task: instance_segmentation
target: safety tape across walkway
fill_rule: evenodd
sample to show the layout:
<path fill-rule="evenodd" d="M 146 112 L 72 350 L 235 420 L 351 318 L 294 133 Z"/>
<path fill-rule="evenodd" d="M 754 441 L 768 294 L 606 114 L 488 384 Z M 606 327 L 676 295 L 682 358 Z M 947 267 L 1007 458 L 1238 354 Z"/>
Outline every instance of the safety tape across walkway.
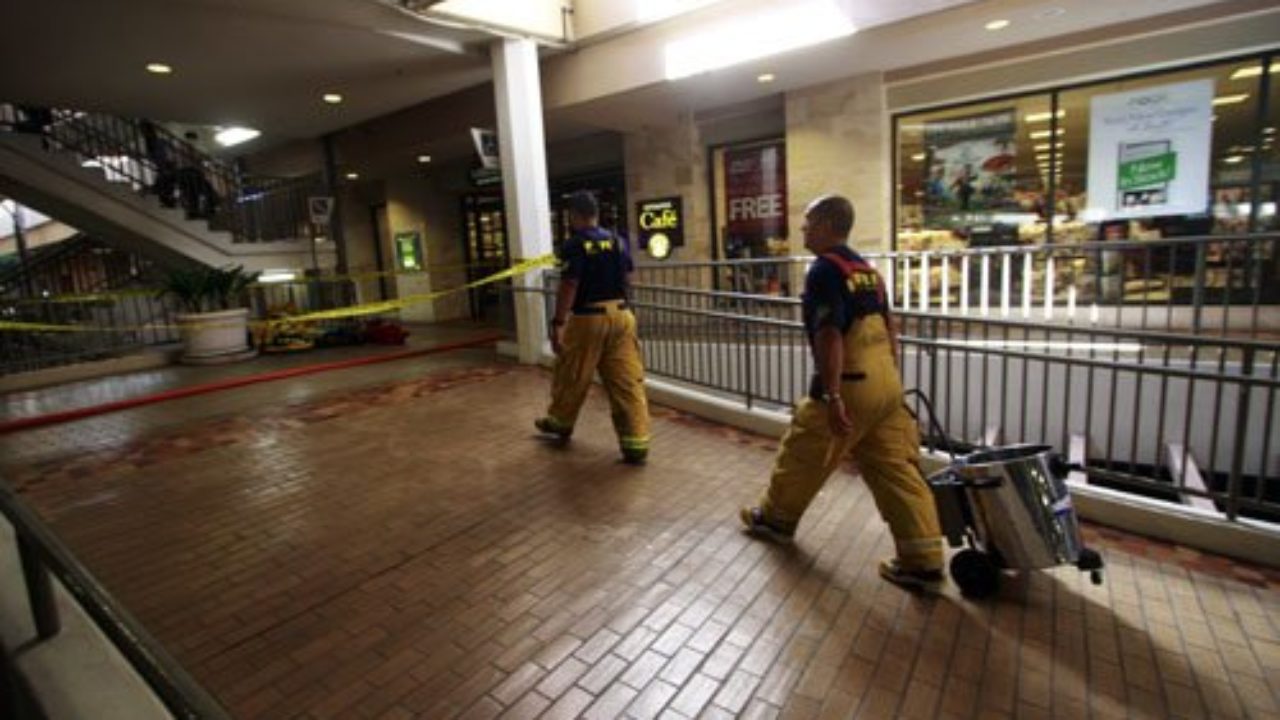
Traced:
<path fill-rule="evenodd" d="M 345 280 L 357 282 L 395 276 L 414 277 L 459 270 L 490 269 L 499 266 L 500 262 L 481 262 L 436 265 L 413 271 L 366 271 L 355 273 L 326 275 L 310 277 L 301 275 L 292 280 L 269 282 L 257 282 L 250 284 L 248 288 L 261 289 L 318 283 L 328 283 Z M 116 291 L 53 295 L 42 297 L 12 299 L 4 302 L 11 305 L 85 304 L 112 302 L 133 297 L 151 297 L 160 294 L 161 290 L 150 288 L 137 288 Z"/>
<path fill-rule="evenodd" d="M 416 294 L 396 299 L 264 320 L 252 321 L 247 324 L 251 327 L 268 327 L 274 325 L 303 323 L 384 314 L 518 276 L 538 268 L 554 265 L 556 261 L 554 254 L 547 254 L 537 258 L 521 261 L 506 269 L 480 279 L 455 287 L 437 291 Z M 35 323 L 0 320 L 0 332 L 140 332 L 161 329 L 187 329 L 209 327 L 227 327 L 238 323 L 219 322 L 172 324 L 163 323 L 132 326 L 118 326 L 106 328 L 90 327 L 67 324 Z"/>

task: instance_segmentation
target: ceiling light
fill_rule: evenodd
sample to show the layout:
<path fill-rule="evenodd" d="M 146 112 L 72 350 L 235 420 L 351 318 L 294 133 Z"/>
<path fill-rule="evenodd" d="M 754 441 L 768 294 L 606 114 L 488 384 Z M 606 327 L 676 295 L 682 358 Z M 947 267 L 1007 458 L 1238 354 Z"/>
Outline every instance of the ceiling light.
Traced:
<path fill-rule="evenodd" d="M 153 62 L 146 65 L 146 70 L 151 73 L 156 74 L 171 74 L 173 71 L 171 66 L 165 63 Z"/>
<path fill-rule="evenodd" d="M 1049 143 L 1037 144 L 1034 148 L 1036 152 L 1047 152 L 1053 149 L 1062 150 L 1065 146 L 1065 142 L 1058 142 L 1051 145 Z"/>
<path fill-rule="evenodd" d="M 258 281 L 262 283 L 269 283 L 290 282 L 296 279 L 296 273 L 290 270 L 266 270 L 258 277 Z"/>
<path fill-rule="evenodd" d="M 1047 121 L 1056 116 L 1057 119 L 1061 119 L 1065 117 L 1065 110 L 1060 109 L 1055 113 L 1048 112 L 1028 114 L 1024 118 L 1025 122 L 1031 123 Z"/>
<path fill-rule="evenodd" d="M 775 79 L 775 75 L 772 73 L 763 73 L 757 76 L 757 81 L 762 84 L 771 82 Z"/>
<path fill-rule="evenodd" d="M 224 147 L 231 147 L 248 141 L 258 137 L 262 133 L 255 129 L 243 127 L 230 127 L 220 131 L 215 134 L 214 138 L 217 143 Z"/>
<path fill-rule="evenodd" d="M 1267 134 L 1272 134 L 1276 133 L 1277 129 L 1274 127 L 1267 127 L 1263 129 L 1263 132 Z"/>
<path fill-rule="evenodd" d="M 1065 135 L 1065 129 L 1061 128 L 1054 130 L 1044 130 L 1031 132 L 1029 136 L 1032 140 L 1043 139 L 1047 139 L 1056 134 L 1057 136 Z"/>
<path fill-rule="evenodd" d="M 1261 65 L 1242 67 L 1231 74 L 1230 79 L 1235 80 L 1258 77 L 1262 75 L 1263 70 Z M 1275 71 L 1275 63 L 1268 69 L 1268 75 Z"/>
<path fill-rule="evenodd" d="M 1223 162 L 1227 164 L 1237 164 L 1241 162 L 1245 159 L 1242 155 L 1231 155 L 1223 158 Z"/>
<path fill-rule="evenodd" d="M 811 0 L 787 8 L 737 18 L 708 27 L 705 31 L 680 38 L 665 45 L 665 78 L 673 80 L 820 43 L 849 35 L 856 31 L 856 27 L 832 0 Z"/>
<path fill-rule="evenodd" d="M 1005 19 L 996 19 L 985 24 L 985 29 L 989 31 L 998 31 L 1006 28 L 1011 24 L 1009 20 Z"/>
<path fill-rule="evenodd" d="M 1234 94 L 1215 97 L 1212 102 L 1213 106 L 1228 105 L 1242 103 L 1251 96 L 1248 94 Z"/>
<path fill-rule="evenodd" d="M 432 159 L 430 155 L 424 155 L 426 154 L 417 156 L 417 162 L 422 163 L 430 163 Z"/>
<path fill-rule="evenodd" d="M 336 93 L 327 93 L 322 96 L 323 102 L 330 104 L 339 104 L 343 102 L 343 95 Z"/>
<path fill-rule="evenodd" d="M 349 180 L 359 180 L 359 174 L 355 172 L 349 172 L 344 176 Z"/>
<path fill-rule="evenodd" d="M 924 160 L 926 156 L 924 153 L 918 153 L 911 156 L 912 161 L 920 162 Z"/>

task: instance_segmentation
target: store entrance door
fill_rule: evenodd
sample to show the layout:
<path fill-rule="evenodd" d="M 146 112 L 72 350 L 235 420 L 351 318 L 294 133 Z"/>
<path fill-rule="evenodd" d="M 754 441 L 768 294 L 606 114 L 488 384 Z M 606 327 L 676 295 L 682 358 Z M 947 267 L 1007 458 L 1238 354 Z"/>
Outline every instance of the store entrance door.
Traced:
<path fill-rule="evenodd" d="M 492 194 L 471 194 L 462 199 L 463 241 L 467 265 L 468 282 L 473 282 L 510 266 L 503 201 L 501 196 Z M 503 283 L 494 283 L 470 290 L 470 305 L 471 315 L 474 320 L 492 320 L 496 318 L 500 305 L 501 294 L 508 286 Z"/>

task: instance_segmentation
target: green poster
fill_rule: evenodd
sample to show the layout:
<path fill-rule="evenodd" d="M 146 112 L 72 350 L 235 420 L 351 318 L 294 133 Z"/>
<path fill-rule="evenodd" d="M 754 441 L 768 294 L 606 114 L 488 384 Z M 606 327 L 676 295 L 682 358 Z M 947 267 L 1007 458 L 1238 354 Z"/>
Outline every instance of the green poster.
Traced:
<path fill-rule="evenodd" d="M 1118 189 L 1122 191 L 1168 183 L 1175 178 L 1177 153 L 1172 151 L 1156 155 L 1119 163 L 1118 168 Z"/>
<path fill-rule="evenodd" d="M 394 240 L 397 268 L 402 271 L 413 271 L 422 270 L 424 266 L 424 261 L 421 243 L 420 234 L 416 231 L 404 231 L 396 234 Z"/>

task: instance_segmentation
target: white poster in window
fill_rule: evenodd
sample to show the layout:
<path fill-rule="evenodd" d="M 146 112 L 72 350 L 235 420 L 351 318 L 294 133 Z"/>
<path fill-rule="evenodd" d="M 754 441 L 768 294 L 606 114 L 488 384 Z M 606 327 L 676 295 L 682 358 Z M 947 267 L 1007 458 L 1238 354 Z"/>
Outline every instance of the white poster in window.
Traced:
<path fill-rule="evenodd" d="M 1099 220 L 1206 213 L 1208 202 L 1214 80 L 1208 79 L 1093 97 L 1091 106 L 1087 218 Z"/>

